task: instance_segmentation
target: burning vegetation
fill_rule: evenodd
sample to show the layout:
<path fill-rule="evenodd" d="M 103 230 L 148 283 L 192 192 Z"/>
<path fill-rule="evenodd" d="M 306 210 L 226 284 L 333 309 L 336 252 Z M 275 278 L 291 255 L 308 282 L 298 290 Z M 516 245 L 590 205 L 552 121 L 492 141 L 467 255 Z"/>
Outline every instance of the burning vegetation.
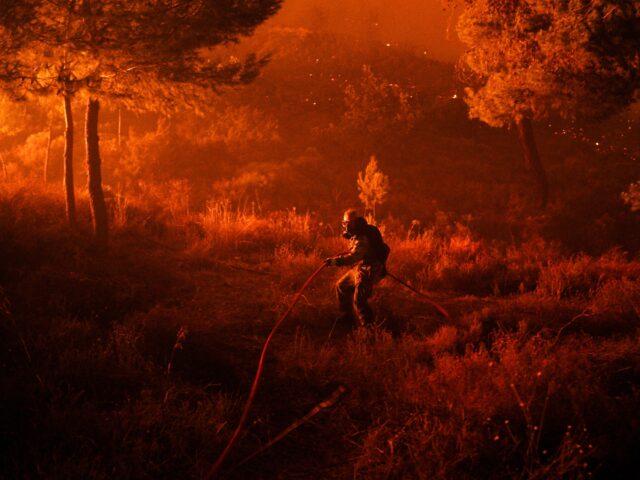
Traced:
<path fill-rule="evenodd" d="M 0 1 L 0 297 L 0 478 L 625 478 L 640 468 L 640 216 L 639 134 L 640 2 L 636 0 L 477 0 L 410 2 L 391 10 L 387 1 L 361 1 L 197 0 L 4 0 Z M 427 41 L 444 43 L 433 49 L 406 29 L 423 18 Z M 439 24 L 434 14 L 446 7 Z"/>

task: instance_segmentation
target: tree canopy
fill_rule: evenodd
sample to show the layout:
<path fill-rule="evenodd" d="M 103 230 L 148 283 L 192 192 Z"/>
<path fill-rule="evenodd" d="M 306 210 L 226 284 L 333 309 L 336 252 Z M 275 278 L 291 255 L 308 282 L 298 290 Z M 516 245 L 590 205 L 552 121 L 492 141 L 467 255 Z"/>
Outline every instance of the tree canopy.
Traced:
<path fill-rule="evenodd" d="M 469 48 L 461 61 L 462 71 L 470 76 L 471 85 L 467 90 L 466 100 L 470 107 L 470 115 L 494 126 L 511 125 L 519 116 L 538 121 L 556 113 L 566 118 L 591 118 L 609 115 L 630 104 L 635 99 L 640 83 L 640 0 L 470 0 L 459 21 L 458 32 L 461 39 Z"/>
<path fill-rule="evenodd" d="M 33 21 L 35 7 L 39 4 L 39 0 L 3 0 L 0 4 L 0 88 L 5 89 L 18 79 L 21 73 L 20 64 L 16 56 L 19 48 L 23 46 L 29 33 L 29 25 Z"/>
<path fill-rule="evenodd" d="M 523 149 L 525 163 L 534 177 L 540 207 L 547 205 L 548 183 L 538 153 L 531 121 L 547 119 L 554 115 L 570 119 L 594 119 L 614 114 L 635 101 L 640 83 L 640 0 L 464 0 L 465 9 L 458 22 L 458 36 L 469 48 L 460 60 L 460 70 L 468 84 L 465 99 L 470 109 L 469 115 L 495 127 L 516 126 Z"/>
<path fill-rule="evenodd" d="M 99 242 L 106 247 L 107 216 L 102 196 L 98 128 L 98 115 L 101 98 L 117 99 L 129 106 L 139 108 L 174 108 L 178 105 L 198 106 L 204 96 L 223 86 L 244 83 L 254 78 L 266 59 L 250 55 L 243 61 L 236 58 L 221 61 L 215 48 L 236 41 L 240 36 L 252 33 L 255 28 L 278 9 L 282 0 L 61 0 L 51 1 L 29 0 L 22 2 L 11 0 L 0 12 L 0 48 L 3 54 L 0 60 L 0 81 L 16 97 L 24 97 L 29 94 L 60 95 L 64 98 L 66 128 L 65 135 L 65 181 L 67 196 L 67 214 L 71 226 L 75 223 L 73 176 L 73 123 L 71 101 L 78 93 L 87 96 L 86 136 L 88 179 L 94 225 Z"/>
<path fill-rule="evenodd" d="M 57 2 L 42 2 L 34 11 L 35 20 L 29 26 L 29 43 L 20 50 L 19 90 L 44 93 L 59 92 L 70 94 L 83 91 L 96 95 L 117 97 L 124 101 L 134 99 L 152 101 L 175 99 L 180 92 L 187 88 L 200 88 L 214 91 L 216 87 L 245 82 L 254 77 L 264 60 L 250 56 L 244 61 L 233 58 L 223 62 L 215 55 L 214 47 L 236 41 L 242 35 L 247 35 L 280 7 L 281 0 L 238 1 L 224 0 L 187 1 L 161 0 L 109 0 L 101 2 L 66 0 Z"/>

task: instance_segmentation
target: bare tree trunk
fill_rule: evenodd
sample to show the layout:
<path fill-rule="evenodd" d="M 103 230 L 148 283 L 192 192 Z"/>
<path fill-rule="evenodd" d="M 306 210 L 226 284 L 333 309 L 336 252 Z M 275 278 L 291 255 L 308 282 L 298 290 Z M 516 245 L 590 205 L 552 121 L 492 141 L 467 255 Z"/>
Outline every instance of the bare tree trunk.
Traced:
<path fill-rule="evenodd" d="M 72 228 L 76 226 L 76 213 L 74 187 L 73 164 L 73 146 L 74 142 L 73 119 L 71 104 L 71 97 L 68 95 L 64 95 L 65 127 L 64 166 L 64 186 L 66 194 L 66 211 L 69 224 Z"/>
<path fill-rule="evenodd" d="M 49 123 L 49 127 L 47 140 L 47 144 L 45 156 L 44 160 L 43 177 L 44 183 L 48 183 L 48 170 L 49 166 L 50 154 L 52 139 L 52 135 L 53 119 L 51 118 Z"/>
<path fill-rule="evenodd" d="M 516 119 L 516 125 L 519 139 L 523 152 L 524 161 L 526 166 L 533 178 L 535 185 L 538 207 L 542 209 L 546 207 L 548 199 L 548 183 L 545 171 L 540 159 L 536 144 L 531 120 L 525 117 Z"/>
<path fill-rule="evenodd" d="M 93 227 L 97 245 L 100 250 L 104 250 L 107 248 L 108 236 L 108 219 L 102 186 L 101 167 L 101 162 L 99 148 L 99 143 L 98 128 L 99 100 L 90 98 L 88 102 L 86 116 L 86 150 L 88 177 L 88 186 Z"/>
<path fill-rule="evenodd" d="M 121 150 L 122 130 L 122 118 L 121 107 L 118 107 L 118 123 L 117 142 L 117 146 L 118 152 L 120 155 Z"/>
<path fill-rule="evenodd" d="M 5 181 L 7 181 L 9 178 L 8 172 L 4 155 L 1 151 L 0 153 L 0 161 L 2 165 L 2 168 Z"/>

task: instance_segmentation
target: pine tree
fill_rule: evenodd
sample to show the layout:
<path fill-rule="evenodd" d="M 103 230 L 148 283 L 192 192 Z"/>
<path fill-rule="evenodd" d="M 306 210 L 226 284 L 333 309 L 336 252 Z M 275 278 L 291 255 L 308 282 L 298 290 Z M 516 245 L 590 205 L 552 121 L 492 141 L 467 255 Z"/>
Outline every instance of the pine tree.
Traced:
<path fill-rule="evenodd" d="M 547 201 L 548 188 L 546 175 L 538 154 L 532 125 L 533 121 L 544 120 L 555 114 L 571 120 L 585 119 L 592 120 L 614 114 L 632 102 L 638 90 L 640 75 L 640 0 L 466 0 L 467 7 L 458 22 L 458 35 L 469 48 L 462 59 L 461 66 L 473 81 L 467 91 L 466 100 L 470 108 L 470 116 L 496 127 L 515 126 L 523 149 L 525 162 L 535 179 L 539 203 L 543 208 Z"/>
<path fill-rule="evenodd" d="M 236 41 L 242 35 L 247 35 L 280 7 L 280 0 L 115 0 L 61 0 L 54 2 L 43 2 L 35 9 L 34 20 L 29 23 L 30 42 L 19 49 L 20 69 L 13 86 L 14 90 L 42 94 L 62 95 L 67 126 L 65 148 L 67 207 L 70 224 L 75 222 L 72 166 L 73 136 L 72 99 L 79 95 L 87 102 L 86 131 L 87 163 L 94 229 L 99 247 L 106 247 L 107 232 L 106 215 L 101 185 L 94 176 L 100 173 L 98 125 L 98 113 L 101 99 L 110 99 L 139 108 L 174 108 L 178 105 L 188 105 L 197 108 L 199 102 L 222 87 L 244 83 L 254 78 L 266 60 L 250 56 L 245 60 L 220 61 L 213 50 L 217 46 Z"/>
<path fill-rule="evenodd" d="M 375 156 L 371 156 L 364 173 L 359 171 L 357 182 L 359 193 L 359 198 L 364 204 L 366 213 L 370 214 L 375 220 L 376 212 L 376 205 L 383 204 L 388 193 L 389 181 L 388 177 L 380 170 Z"/>
<path fill-rule="evenodd" d="M 23 73 L 22 65 L 18 57 L 19 50 L 26 44 L 29 33 L 29 26 L 32 21 L 35 8 L 39 4 L 39 0 L 0 0 L 0 90 L 13 95 L 12 89 Z"/>

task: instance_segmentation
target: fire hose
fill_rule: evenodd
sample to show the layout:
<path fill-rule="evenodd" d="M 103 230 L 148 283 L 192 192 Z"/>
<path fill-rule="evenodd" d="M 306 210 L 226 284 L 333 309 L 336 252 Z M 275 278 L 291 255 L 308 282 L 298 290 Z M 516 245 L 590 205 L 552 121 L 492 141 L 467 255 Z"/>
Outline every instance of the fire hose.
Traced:
<path fill-rule="evenodd" d="M 275 324 L 267 338 L 262 349 L 256 373 L 243 411 L 238 425 L 233 433 L 231 438 L 226 446 L 205 478 L 212 479 L 217 475 L 225 460 L 238 438 L 245 424 L 258 388 L 260 379 L 264 366 L 267 349 L 278 328 L 290 314 L 302 295 L 304 291 L 315 278 L 327 265 L 322 264 L 304 283 L 295 295 L 288 309 L 283 313 Z"/>
<path fill-rule="evenodd" d="M 264 366 L 267 351 L 271 341 L 278 329 L 284 321 L 291 313 L 293 309 L 300 299 L 304 291 L 327 265 L 322 263 L 307 279 L 299 290 L 295 294 L 291 303 L 288 308 L 279 318 L 273 327 L 266 340 L 262 349 L 254 379 L 242 413 L 238 424 L 226 446 L 208 473 L 205 477 L 208 480 L 215 478 L 218 474 L 223 464 L 239 437 L 247 420 L 250 411 L 256 394 Z M 388 276 L 407 288 L 424 298 L 440 312 L 444 316 L 448 319 L 450 319 L 448 312 L 441 306 L 423 293 L 409 285 L 397 277 L 387 271 Z"/>
<path fill-rule="evenodd" d="M 424 293 L 416 289 L 394 275 L 388 272 L 387 271 L 387 276 L 391 278 L 402 285 L 423 298 L 429 303 L 437 309 L 443 316 L 449 320 L 451 320 L 449 313 L 440 305 L 434 301 Z"/>

